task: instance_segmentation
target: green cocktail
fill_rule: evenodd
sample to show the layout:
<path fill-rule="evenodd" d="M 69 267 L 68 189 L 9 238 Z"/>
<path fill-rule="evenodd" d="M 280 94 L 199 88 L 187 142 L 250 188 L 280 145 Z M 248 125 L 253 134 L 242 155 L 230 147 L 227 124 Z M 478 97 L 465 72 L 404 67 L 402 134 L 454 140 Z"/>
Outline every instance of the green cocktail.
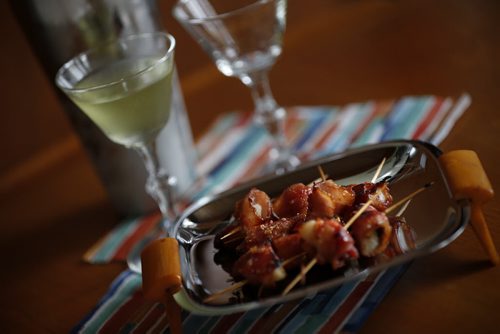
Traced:
<path fill-rule="evenodd" d="M 78 55 L 63 65 L 56 75 L 56 84 L 109 137 L 112 141 L 136 150 L 142 157 L 149 175 L 146 186 L 147 192 L 155 199 L 167 222 L 171 222 L 176 218 L 172 205 L 172 186 L 176 180 L 160 168 L 155 147 L 155 139 L 166 124 L 169 118 L 171 103 L 175 40 L 171 35 L 161 32 L 154 32 L 127 36 Z"/>
<path fill-rule="evenodd" d="M 76 89 L 83 92 L 71 95 L 72 100 L 95 122 L 111 140 L 128 147 L 136 145 L 154 139 L 167 122 L 169 117 L 171 101 L 172 65 L 157 58 L 138 58 L 118 61 L 89 74 L 76 84 Z M 121 80 L 142 71 L 141 79 L 132 81 Z M 111 80 L 119 83 L 98 89 L 86 89 L 104 84 Z M 153 66 L 159 62 L 158 66 Z"/>

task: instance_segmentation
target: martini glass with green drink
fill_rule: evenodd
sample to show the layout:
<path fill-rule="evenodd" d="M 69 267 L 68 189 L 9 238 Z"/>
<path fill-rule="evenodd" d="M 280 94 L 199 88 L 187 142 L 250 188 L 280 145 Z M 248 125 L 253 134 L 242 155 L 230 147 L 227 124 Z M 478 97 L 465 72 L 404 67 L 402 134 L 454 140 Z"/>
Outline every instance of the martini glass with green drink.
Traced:
<path fill-rule="evenodd" d="M 112 141 L 137 151 L 144 161 L 148 174 L 146 190 L 156 201 L 166 221 L 166 232 L 171 225 L 176 216 L 172 195 L 175 179 L 160 166 L 156 150 L 156 138 L 168 121 L 170 113 L 175 41 L 171 35 L 161 32 L 154 32 L 127 36 L 92 49 L 76 56 L 61 67 L 56 76 L 56 84 Z"/>

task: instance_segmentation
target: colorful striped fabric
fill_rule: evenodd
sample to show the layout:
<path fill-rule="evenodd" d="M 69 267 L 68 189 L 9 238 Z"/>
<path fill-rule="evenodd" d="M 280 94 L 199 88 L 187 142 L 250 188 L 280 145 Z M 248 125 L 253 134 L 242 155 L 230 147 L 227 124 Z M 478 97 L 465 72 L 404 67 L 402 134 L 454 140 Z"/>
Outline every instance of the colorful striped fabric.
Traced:
<path fill-rule="evenodd" d="M 255 309 L 244 313 L 238 313 L 221 316 L 200 316 L 183 311 L 183 333 L 331 333 L 354 333 L 358 331 L 366 318 L 374 309 L 406 269 L 407 264 L 371 276 L 363 280 L 353 281 L 331 290 L 320 292 L 313 296 L 267 307 Z M 142 299 L 140 275 L 127 270 L 114 281 L 108 292 L 97 306 L 73 329 L 71 333 L 170 333 L 163 304 L 146 302 Z"/>
<path fill-rule="evenodd" d="M 312 159 L 354 147 L 395 139 L 418 139 L 438 146 L 470 103 L 469 95 L 463 95 L 457 99 L 432 96 L 406 97 L 394 100 L 350 104 L 342 107 L 290 107 L 286 127 L 289 142 L 302 159 Z M 224 332 L 293 332 L 302 333 L 320 332 L 328 333 L 338 331 L 355 332 L 403 271 L 405 267 L 399 267 L 366 279 L 346 284 L 333 291 L 323 292 L 315 296 L 285 304 L 222 317 L 204 317 L 185 313 L 183 325 L 185 332 L 213 333 Z M 233 112 L 221 116 L 197 144 L 200 174 L 206 176 L 192 200 L 208 194 L 221 191 L 251 178 L 261 172 L 270 146 L 266 133 L 253 124 L 250 113 Z M 169 327 L 159 304 L 148 305 L 142 300 L 140 275 L 126 271 L 117 278 L 96 308 L 75 328 L 74 332 L 92 333 L 97 332 L 162 332 Z M 83 256 L 86 261 L 92 263 L 104 263 L 112 261 L 124 261 L 130 253 L 138 254 L 143 246 L 161 234 L 162 218 L 157 212 L 149 215 L 125 221 L 105 236 Z"/>

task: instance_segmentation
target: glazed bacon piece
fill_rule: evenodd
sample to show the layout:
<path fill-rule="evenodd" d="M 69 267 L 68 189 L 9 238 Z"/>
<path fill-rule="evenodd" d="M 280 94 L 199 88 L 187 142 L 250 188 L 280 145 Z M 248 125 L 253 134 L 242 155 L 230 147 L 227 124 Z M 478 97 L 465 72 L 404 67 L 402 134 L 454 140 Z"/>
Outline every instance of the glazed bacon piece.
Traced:
<path fill-rule="evenodd" d="M 404 254 L 411 250 L 416 248 L 416 233 L 406 221 L 403 217 L 397 216 L 389 217 L 389 221 L 392 228 L 392 232 L 389 244 L 385 252 L 385 253 L 391 257 L 398 255 Z"/>
<path fill-rule="evenodd" d="M 357 248 L 361 254 L 366 257 L 373 257 L 384 252 L 388 245 L 391 237 L 392 229 L 387 216 L 383 212 L 379 211 L 374 207 L 370 205 L 353 223 L 350 228 L 350 232 L 356 243 Z M 353 211 L 352 216 L 357 212 Z"/>
<path fill-rule="evenodd" d="M 303 245 L 303 241 L 302 236 L 298 233 L 291 233 L 280 237 L 273 240 L 272 244 L 275 251 L 279 258 L 287 262 L 284 269 L 288 269 L 297 267 L 301 264 L 303 259 L 300 255 L 303 254 L 305 255 Z"/>
<path fill-rule="evenodd" d="M 292 185 L 285 189 L 279 197 L 273 202 L 272 207 L 275 215 L 280 218 L 288 218 L 301 217 L 305 218 L 308 213 L 309 207 L 309 197 L 311 193 L 311 188 L 301 183 L 297 183 Z"/>
<path fill-rule="evenodd" d="M 325 219 L 317 218 L 306 222 L 299 227 L 299 232 L 304 242 L 304 249 L 315 257 L 320 264 L 330 263 L 334 270 L 342 267 L 350 260 L 357 259 L 359 255 L 354 243 L 353 239 L 349 233 L 342 225 L 339 220 L 334 218 L 330 219 Z"/>
<path fill-rule="evenodd" d="M 313 185 L 311 194 L 309 198 L 310 214 L 308 215 L 312 218 L 320 217 L 327 218 L 332 218 L 337 215 L 339 215 L 354 204 L 355 200 L 355 194 L 351 187 L 340 186 L 331 180 L 326 180 Z"/>
<path fill-rule="evenodd" d="M 360 204 L 368 202 L 371 198 L 372 202 L 371 205 L 380 211 L 385 211 L 392 203 L 393 199 L 387 182 L 382 182 L 376 183 L 366 182 L 360 184 L 352 185 L 351 187 L 355 195 L 355 204 Z"/>
<path fill-rule="evenodd" d="M 252 226 L 260 225 L 271 218 L 272 210 L 271 201 L 268 195 L 264 192 L 253 187 L 246 196 L 236 204 L 234 215 L 237 222 L 245 229 Z"/>
<path fill-rule="evenodd" d="M 245 251 L 254 246 L 268 242 L 272 242 L 273 240 L 289 233 L 295 225 L 296 223 L 295 219 L 291 218 L 283 218 L 276 220 L 269 220 L 259 225 L 250 226 L 245 229 L 245 234 L 244 241 L 238 246 L 238 250 Z"/>
<path fill-rule="evenodd" d="M 272 213 L 271 201 L 266 193 L 253 187 L 246 196 L 236 203 L 234 215 L 235 222 L 227 226 L 216 235 L 214 241 L 215 248 L 220 249 L 230 249 L 236 247 L 245 237 L 247 233 L 247 230 L 251 230 L 256 226 L 258 226 L 270 220 Z"/>
<path fill-rule="evenodd" d="M 253 285 L 272 286 L 278 281 L 284 279 L 286 276 L 286 272 L 280 264 L 280 261 L 269 242 L 261 245 L 251 247 L 248 251 L 238 258 L 233 267 L 233 277 L 242 278 L 248 281 L 248 283 Z"/>

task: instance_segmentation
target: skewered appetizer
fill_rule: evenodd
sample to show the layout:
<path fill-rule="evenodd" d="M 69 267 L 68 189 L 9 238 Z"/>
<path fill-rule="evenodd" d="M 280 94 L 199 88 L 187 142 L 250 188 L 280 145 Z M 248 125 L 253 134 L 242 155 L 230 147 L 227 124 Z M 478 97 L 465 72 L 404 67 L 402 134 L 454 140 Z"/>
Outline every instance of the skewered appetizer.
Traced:
<path fill-rule="evenodd" d="M 263 288 L 272 288 L 287 278 L 287 273 L 299 270 L 299 276 L 286 287 L 285 294 L 315 265 L 323 266 L 328 265 L 334 272 L 343 269 L 360 259 L 393 256 L 414 248 L 414 233 L 402 218 L 387 217 L 386 212 L 393 202 L 387 182 L 372 182 L 343 186 L 327 178 L 309 185 L 298 183 L 290 185 L 278 197 L 271 199 L 264 191 L 254 188 L 235 205 L 233 221 L 215 236 L 214 245 L 218 252 L 231 255 L 224 258 L 216 255 L 215 260 L 238 282 Z M 221 258 L 230 259 L 229 263 L 220 263 Z"/>

